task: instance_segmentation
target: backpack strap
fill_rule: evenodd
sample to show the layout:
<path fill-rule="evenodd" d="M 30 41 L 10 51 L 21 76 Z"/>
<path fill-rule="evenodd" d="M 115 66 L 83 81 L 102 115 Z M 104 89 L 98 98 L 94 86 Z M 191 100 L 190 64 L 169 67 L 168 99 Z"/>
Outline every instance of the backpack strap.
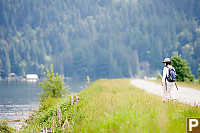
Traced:
<path fill-rule="evenodd" d="M 167 66 L 165 67 L 168 69 L 168 73 L 166 73 L 165 82 L 167 79 L 168 74 L 169 76 L 169 67 Z"/>
<path fill-rule="evenodd" d="M 165 84 L 166 90 L 167 92 L 167 81 L 166 83 L 167 79 L 167 75 L 166 73 L 165 80 Z M 169 69 L 166 65 L 166 67 L 168 70 L 169 72 Z"/>

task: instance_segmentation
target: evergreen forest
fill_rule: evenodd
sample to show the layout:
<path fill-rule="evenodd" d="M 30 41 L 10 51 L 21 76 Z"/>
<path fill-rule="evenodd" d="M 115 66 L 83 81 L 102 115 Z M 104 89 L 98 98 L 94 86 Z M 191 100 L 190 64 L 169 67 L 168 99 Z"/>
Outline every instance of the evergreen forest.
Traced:
<path fill-rule="evenodd" d="M 44 68 L 53 64 L 56 72 L 62 74 L 66 77 L 76 77 L 84 80 L 88 74 L 92 79 L 105 78 L 114 78 L 136 76 L 149 76 L 156 75 L 161 72 L 163 66 L 162 61 L 165 57 L 179 56 L 187 61 L 193 74 L 197 77 L 200 70 L 200 0 L 0 0 L 0 77 L 7 77 L 9 73 L 15 73 L 21 77 L 28 73 L 35 73 L 41 76 L 46 69 Z"/>

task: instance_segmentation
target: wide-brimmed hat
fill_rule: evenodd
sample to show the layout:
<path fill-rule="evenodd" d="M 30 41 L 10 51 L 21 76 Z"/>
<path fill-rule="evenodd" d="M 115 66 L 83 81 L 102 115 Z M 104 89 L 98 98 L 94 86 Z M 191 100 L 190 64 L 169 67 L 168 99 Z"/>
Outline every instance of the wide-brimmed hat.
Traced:
<path fill-rule="evenodd" d="M 170 58 L 165 58 L 164 61 L 161 62 L 164 63 L 171 62 Z"/>

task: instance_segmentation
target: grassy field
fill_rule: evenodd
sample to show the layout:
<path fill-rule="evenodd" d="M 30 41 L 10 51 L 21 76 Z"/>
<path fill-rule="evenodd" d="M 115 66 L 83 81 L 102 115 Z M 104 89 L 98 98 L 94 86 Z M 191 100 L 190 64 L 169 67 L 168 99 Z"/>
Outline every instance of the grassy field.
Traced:
<path fill-rule="evenodd" d="M 196 107 L 192 107 L 179 103 L 162 103 L 161 97 L 160 97 L 147 93 L 132 86 L 129 79 L 114 79 L 112 80 L 104 79 L 95 82 L 89 87 L 80 94 L 81 100 L 80 112 L 83 117 L 79 117 L 73 127 L 73 132 L 80 133 L 80 132 L 85 133 L 101 133 L 141 133 L 145 132 L 164 133 L 180 132 L 181 133 L 186 132 L 186 117 L 200 117 L 200 109 Z"/>
<path fill-rule="evenodd" d="M 177 86 L 185 87 L 192 88 L 200 90 L 200 83 L 197 81 L 193 81 L 195 82 L 176 82 L 177 84 Z M 148 81 L 154 82 L 160 84 L 161 84 L 161 80 L 150 80 Z"/>
<path fill-rule="evenodd" d="M 194 88 L 200 90 L 200 83 L 196 82 L 177 82 L 177 85 L 184 87 Z"/>

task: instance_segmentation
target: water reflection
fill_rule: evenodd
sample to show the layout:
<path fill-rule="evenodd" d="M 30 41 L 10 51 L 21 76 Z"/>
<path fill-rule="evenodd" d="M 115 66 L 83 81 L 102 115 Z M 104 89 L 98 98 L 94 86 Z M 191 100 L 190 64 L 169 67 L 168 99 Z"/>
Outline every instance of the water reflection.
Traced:
<path fill-rule="evenodd" d="M 33 110 L 37 110 L 39 106 L 38 98 L 38 94 L 42 92 L 42 90 L 39 85 L 39 82 L 31 83 L 33 82 L 24 82 L 8 81 L 10 82 L 4 81 L 0 81 L 0 119 L 7 120 L 23 120 L 27 119 L 30 114 L 29 113 Z M 77 93 L 84 89 L 84 82 L 69 80 L 65 80 L 65 84 L 69 86 L 71 92 Z M 8 123 L 13 126 L 20 123 Z"/>

